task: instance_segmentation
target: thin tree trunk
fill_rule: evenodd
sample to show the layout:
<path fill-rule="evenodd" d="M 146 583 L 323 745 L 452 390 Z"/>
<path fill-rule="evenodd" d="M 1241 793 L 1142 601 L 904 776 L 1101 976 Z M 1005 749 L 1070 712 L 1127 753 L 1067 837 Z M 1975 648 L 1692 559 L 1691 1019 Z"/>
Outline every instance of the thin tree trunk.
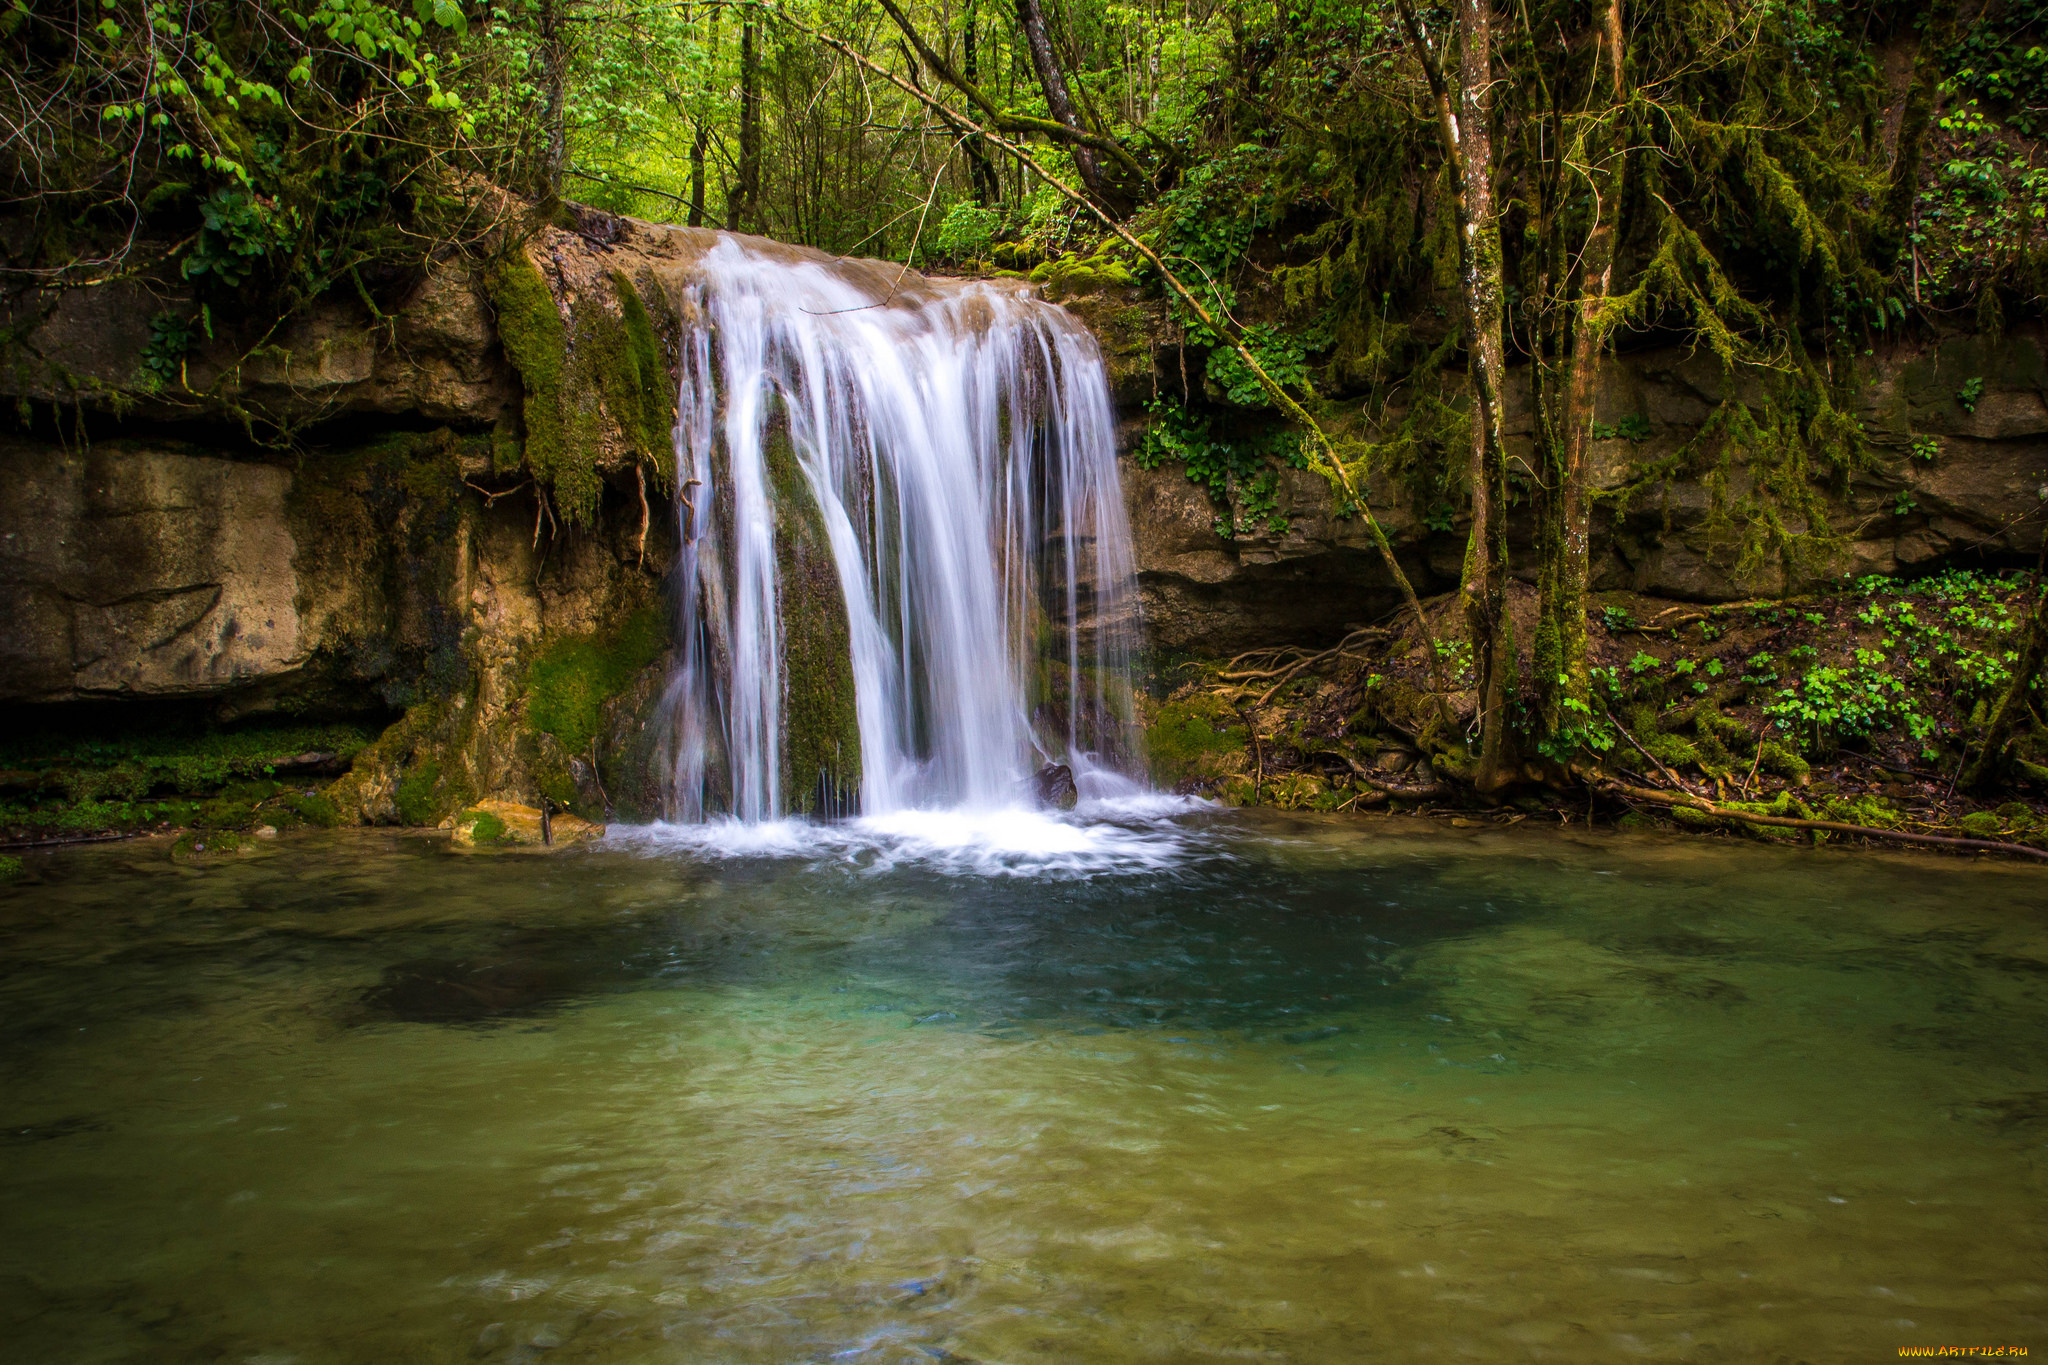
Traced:
<path fill-rule="evenodd" d="M 732 231 L 759 226 L 760 154 L 760 101 L 757 38 L 758 25 L 750 15 L 742 24 L 740 71 L 740 110 L 739 149 L 734 190 L 727 214 L 727 228 Z"/>
<path fill-rule="evenodd" d="M 1508 696 L 1514 673 L 1514 640 L 1506 613 L 1505 448 L 1501 408 L 1505 370 L 1503 335 L 1504 284 L 1502 247 L 1495 198 L 1495 169 L 1492 142 L 1492 0 L 1459 0 L 1459 84 L 1456 129 L 1463 222 L 1459 223 L 1461 288 L 1472 399 L 1472 434 L 1470 454 L 1471 526 L 1463 588 L 1480 712 L 1481 751 L 1476 783 L 1483 790 L 1495 790 L 1509 781 Z"/>
<path fill-rule="evenodd" d="M 567 168 L 566 125 L 566 92 L 570 55 L 568 37 L 564 26 L 560 0 L 541 0 L 537 13 L 544 99 L 542 135 L 543 146 L 540 169 L 540 195 L 545 202 L 552 203 L 559 199 Z"/>
<path fill-rule="evenodd" d="M 1076 134 L 1089 131 L 1078 115 L 1066 79 L 1055 52 L 1038 0 L 1017 0 L 1016 7 L 1019 27 L 1025 38 L 1029 53 L 1052 118 Z M 1102 204 L 1125 207 L 1125 201 L 1109 184 L 1093 151 L 1079 144 L 1072 144 L 1069 149 L 1079 175 L 1090 196 Z"/>
<path fill-rule="evenodd" d="M 690 156 L 691 172 L 687 224 L 692 227 L 702 227 L 704 220 L 706 177 L 706 154 L 708 146 L 708 125 L 701 119 L 695 123 Z"/>
<path fill-rule="evenodd" d="M 701 107 L 708 97 L 708 91 L 699 91 L 699 109 L 694 120 L 692 147 L 690 155 L 691 183 L 688 218 L 688 226 L 701 227 L 705 221 L 706 162 L 710 133 L 709 110 Z M 722 6 L 715 5 L 711 7 L 707 52 L 708 64 L 714 73 L 718 55 Z"/>
<path fill-rule="evenodd" d="M 1546 536 L 1546 551 L 1555 558 L 1543 575 L 1546 597 L 1540 608 L 1545 628 L 1536 676 L 1545 727 L 1554 731 L 1566 723 L 1564 702 L 1587 703 L 1589 690 L 1585 606 L 1589 572 L 1588 444 L 1606 332 L 1600 314 L 1612 290 L 1618 224 L 1626 173 L 1625 139 L 1618 134 L 1625 107 L 1624 36 L 1621 0 L 1607 0 L 1597 13 L 1598 27 L 1594 39 L 1595 84 L 1604 83 L 1613 106 L 1605 116 L 1588 124 L 1578 157 L 1594 196 L 1594 221 L 1580 254 L 1577 311 L 1569 326 L 1570 370 L 1564 411 L 1555 434 L 1561 452 L 1552 499 L 1555 519 Z"/>
<path fill-rule="evenodd" d="M 2002 770 L 2007 738 L 2027 713 L 2034 684 L 2042 675 L 2044 663 L 2048 663 L 2048 532 L 2044 532 L 2041 554 L 2030 588 L 2031 605 L 2026 632 L 2011 678 L 1988 720 L 1980 753 L 1959 784 L 1967 788 L 1980 788 L 1995 779 Z"/>
<path fill-rule="evenodd" d="M 991 164 L 983 139 L 976 133 L 965 138 L 964 148 L 969 168 L 970 182 L 976 202 L 984 206 L 994 206 L 1000 202 L 1001 190 L 995 167 Z M 968 83 L 978 85 L 977 5 L 970 0 L 965 9 L 963 29 L 962 73 Z"/>
<path fill-rule="evenodd" d="M 1884 216 L 1886 231 L 1898 248 L 1910 250 L 1909 237 L 1912 210 L 1917 194 L 1924 136 L 1932 118 L 1942 74 L 1942 60 L 1955 38 L 1958 0 L 1931 0 L 1918 42 L 1915 73 L 1906 101 L 1891 169 Z"/>

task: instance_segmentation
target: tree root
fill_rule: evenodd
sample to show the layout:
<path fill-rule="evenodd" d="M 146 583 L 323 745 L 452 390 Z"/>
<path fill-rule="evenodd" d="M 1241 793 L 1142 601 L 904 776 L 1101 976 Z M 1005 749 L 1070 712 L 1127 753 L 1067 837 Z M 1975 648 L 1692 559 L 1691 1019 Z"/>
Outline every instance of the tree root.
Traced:
<path fill-rule="evenodd" d="M 1337 758 L 1350 767 L 1357 781 L 1388 796 L 1412 800 L 1436 799 L 1453 794 L 1456 789 L 1450 784 L 1439 782 L 1413 786 L 1385 781 L 1359 763 L 1352 756 L 1337 750 L 1324 750 L 1325 755 Z"/>
<path fill-rule="evenodd" d="M 1696 796 L 1626 784 L 1604 775 L 1575 766 L 1571 772 L 1594 789 L 1608 791 L 1637 801 L 1668 807 L 1688 807 L 1713 817 L 1772 827 L 1850 834 L 1863 837 L 1947 847 L 2008 853 L 2048 861 L 2048 852 L 2024 845 L 1995 841 L 1923 834 L 1831 821 L 1767 815 L 1721 807 Z"/>

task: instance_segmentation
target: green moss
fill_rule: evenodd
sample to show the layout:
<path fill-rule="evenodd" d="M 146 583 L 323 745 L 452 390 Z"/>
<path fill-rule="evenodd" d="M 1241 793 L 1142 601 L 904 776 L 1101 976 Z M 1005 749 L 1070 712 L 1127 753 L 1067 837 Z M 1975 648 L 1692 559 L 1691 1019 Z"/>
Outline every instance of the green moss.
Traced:
<path fill-rule="evenodd" d="M 1809 779 L 1811 770 L 1809 763 L 1791 748 L 1777 741 L 1764 741 L 1761 746 L 1760 769 L 1797 783 L 1804 783 Z"/>
<path fill-rule="evenodd" d="M 566 321 L 547 280 L 522 249 L 509 254 L 487 275 L 487 287 L 498 315 L 498 330 L 507 355 L 519 371 L 525 392 L 523 457 L 527 468 L 552 491 L 558 516 L 569 525 L 589 524 L 595 518 L 602 489 L 598 470 L 605 451 L 606 419 L 633 454 L 672 474 L 673 396 L 659 338 L 639 293 L 622 271 L 611 272 L 616 314 L 599 299 L 585 300 Z M 494 465 L 510 456 L 506 437 L 496 437 L 493 445 Z"/>
<path fill-rule="evenodd" d="M 279 798 L 279 804 L 291 813 L 297 822 L 320 827 L 334 827 L 343 823 L 340 811 L 333 801 L 322 795 L 310 795 L 294 792 L 288 792 Z"/>
<path fill-rule="evenodd" d="M 436 799 L 436 790 L 440 782 L 442 771 L 438 761 L 429 760 L 412 766 L 401 780 L 395 794 L 395 802 L 404 824 L 415 826 L 428 826 L 438 823 L 442 810 Z"/>
<path fill-rule="evenodd" d="M 16 856 L 0 854 L 0 881 L 9 880 L 20 875 L 23 870 L 22 861 Z"/>
<path fill-rule="evenodd" d="M 242 834 L 224 831 L 194 831 L 181 835 L 174 843 L 170 854 L 174 861 L 185 861 L 196 855 L 220 855 L 238 853 L 250 847 L 250 840 Z"/>
<path fill-rule="evenodd" d="M 616 420 L 625 428 L 641 456 L 652 461 L 664 477 L 673 477 L 674 390 L 653 323 L 636 288 L 622 271 L 613 271 L 612 278 L 621 311 L 622 336 L 616 363 L 609 365 L 602 374 L 613 397 L 611 405 Z"/>
<path fill-rule="evenodd" d="M 1959 827 L 1969 836 L 1982 839 L 1996 838 L 2004 832 L 2005 823 L 1996 813 L 1985 811 L 1978 811 L 1965 816 L 1958 822 Z"/>
<path fill-rule="evenodd" d="M 1212 780 L 1241 765 L 1249 732 L 1228 705 L 1214 695 L 1200 694 L 1184 700 L 1169 702 L 1158 707 L 1144 733 L 1145 754 L 1154 780 L 1170 788 L 1189 781 Z"/>
<path fill-rule="evenodd" d="M 848 621 L 843 594 L 821 512 L 802 473 L 785 430 L 778 424 L 770 433 L 765 455 L 776 498 L 778 577 L 784 666 L 782 787 L 789 810 L 806 814 L 828 814 L 851 809 L 857 801 L 862 768 Z"/>
<path fill-rule="evenodd" d="M 526 675 L 526 721 L 533 730 L 552 735 L 568 754 L 582 755 L 599 732 L 603 703 L 628 688 L 639 672 L 660 657 L 668 646 L 668 624 L 662 608 L 650 606 L 630 615 L 616 631 L 607 634 L 572 637 L 555 642 L 533 662 Z"/>
<path fill-rule="evenodd" d="M 492 845 L 500 843 L 505 839 L 507 828 L 501 819 L 489 812 L 483 811 L 469 811 L 463 815 L 462 820 L 468 827 L 472 841 L 479 845 Z"/>

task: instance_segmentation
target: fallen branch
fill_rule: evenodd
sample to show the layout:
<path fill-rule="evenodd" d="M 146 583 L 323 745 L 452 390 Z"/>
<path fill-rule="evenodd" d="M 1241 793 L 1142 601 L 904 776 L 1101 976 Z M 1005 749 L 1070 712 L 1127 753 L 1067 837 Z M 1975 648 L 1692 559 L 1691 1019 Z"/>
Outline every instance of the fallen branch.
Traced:
<path fill-rule="evenodd" d="M 2025 845 L 1948 836 L 1918 834 L 1833 821 L 1766 815 L 1718 806 L 1694 795 L 1631 786 L 1575 766 L 1572 772 L 1594 788 L 1650 804 L 1694 809 L 1713 817 L 1758 825 L 1799 830 L 1834 832 L 1875 839 L 1900 841 L 1945 847 L 2009 853 L 2048 861 L 2048 852 Z"/>

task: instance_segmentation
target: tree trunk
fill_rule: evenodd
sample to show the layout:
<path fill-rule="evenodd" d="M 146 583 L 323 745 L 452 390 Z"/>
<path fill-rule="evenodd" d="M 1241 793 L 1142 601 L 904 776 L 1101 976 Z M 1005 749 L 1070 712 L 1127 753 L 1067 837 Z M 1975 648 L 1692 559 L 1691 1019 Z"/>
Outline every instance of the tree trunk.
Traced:
<path fill-rule="evenodd" d="M 1052 118 L 1070 131 L 1084 133 L 1089 131 L 1078 115 L 1066 79 L 1055 52 L 1038 0 L 1016 0 L 1017 19 Z M 1128 205 L 1109 183 L 1094 152 L 1089 147 L 1071 143 L 1069 149 L 1080 177 L 1091 198 L 1120 212 Z"/>
<path fill-rule="evenodd" d="M 563 20 L 561 0 L 541 0 L 537 14 L 544 101 L 542 120 L 542 149 L 538 190 L 542 200 L 550 205 L 559 200 L 567 168 L 566 125 L 566 91 L 570 58 L 569 41 Z"/>
<path fill-rule="evenodd" d="M 757 38 L 758 24 L 750 15 L 743 23 L 740 65 L 740 114 L 739 147 L 735 184 L 727 215 L 727 230 L 759 229 L 760 160 L 760 101 Z"/>
<path fill-rule="evenodd" d="M 1580 254 L 1577 305 L 1569 327 L 1569 376 L 1563 412 L 1555 433 L 1559 454 L 1550 501 L 1552 520 L 1543 539 L 1551 562 L 1544 567 L 1536 678 L 1544 728 L 1553 733 L 1568 724 L 1566 702 L 1588 703 L 1585 606 L 1588 577 L 1589 510 L 1587 484 L 1587 448 L 1594 411 L 1599 363 L 1605 348 L 1605 330 L 1599 313 L 1610 294 L 1626 165 L 1625 138 L 1619 135 L 1625 114 L 1624 45 L 1621 0 L 1606 0 L 1597 13 L 1598 30 L 1594 36 L 1594 84 L 1604 83 L 1612 105 L 1606 117 L 1584 124 L 1585 136 L 1574 155 L 1594 196 L 1594 220 Z"/>
<path fill-rule="evenodd" d="M 1893 158 L 1884 215 L 1884 232 L 1896 250 L 1911 250 L 1909 238 L 1913 204 L 1916 199 L 1924 135 L 1931 120 L 1942 75 L 1941 62 L 1955 38 L 1958 0 L 1931 0 L 1918 41 L 1915 74 L 1907 96 Z"/>
<path fill-rule="evenodd" d="M 693 136 L 690 156 L 691 184 L 687 223 L 693 227 L 703 226 L 705 221 L 706 164 L 710 127 L 709 110 L 703 106 L 708 98 L 708 91 L 699 90 L 698 95 L 698 108 L 693 121 Z M 722 7 L 714 4 L 711 8 L 707 49 L 708 61 L 714 72 L 719 48 L 719 35 Z"/>
<path fill-rule="evenodd" d="M 1515 671 L 1513 630 L 1506 614 L 1505 447 L 1501 410 L 1505 365 L 1502 325 L 1505 290 L 1492 143 L 1491 0 L 1459 0 L 1460 62 L 1456 129 L 1461 202 L 1460 277 L 1472 395 L 1471 524 L 1463 588 L 1480 707 L 1481 752 L 1476 781 L 1482 790 L 1495 790 L 1509 781 L 1508 702 Z"/>
<path fill-rule="evenodd" d="M 970 183 L 976 202 L 986 207 L 993 207 L 1001 201 L 1000 183 L 982 138 L 977 134 L 970 134 L 963 143 L 969 169 Z M 970 1 L 965 10 L 963 28 L 962 73 L 968 83 L 978 86 L 979 74 L 976 5 Z"/>
<path fill-rule="evenodd" d="M 2041 554 L 2030 589 L 2031 603 L 2026 634 L 2011 678 L 1987 723 L 1982 749 L 1960 784 L 1967 788 L 1979 788 L 1996 779 L 2002 769 L 2007 738 L 2028 712 L 2034 683 L 2042 676 L 2044 663 L 2048 661 L 2048 532 L 2044 532 Z"/>

